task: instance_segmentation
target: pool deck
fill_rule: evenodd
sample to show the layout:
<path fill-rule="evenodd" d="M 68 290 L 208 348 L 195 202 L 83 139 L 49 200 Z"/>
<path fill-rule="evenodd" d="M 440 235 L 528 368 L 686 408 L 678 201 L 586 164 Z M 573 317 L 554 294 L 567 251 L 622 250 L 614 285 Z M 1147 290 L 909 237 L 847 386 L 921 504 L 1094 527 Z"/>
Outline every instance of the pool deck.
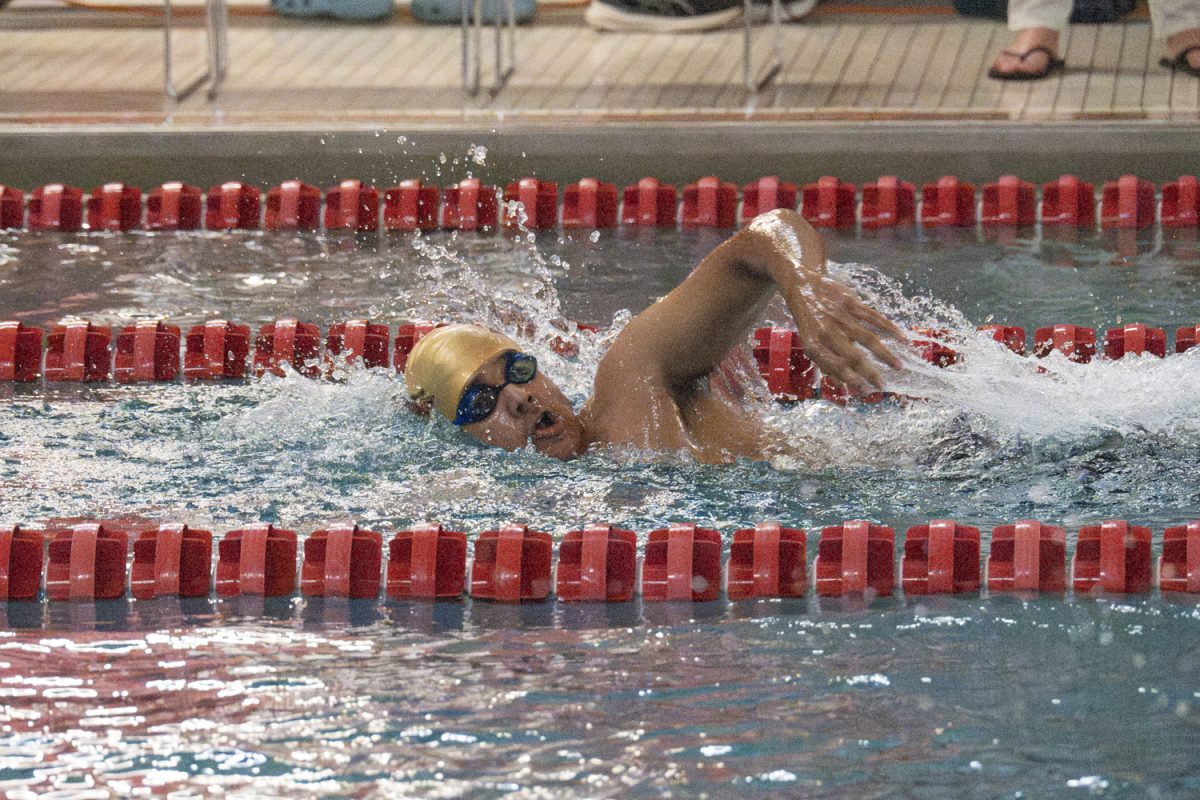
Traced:
<path fill-rule="evenodd" d="M 502 90 L 469 96 L 462 89 L 459 29 L 415 23 L 405 12 L 376 24 L 298 21 L 269 16 L 263 9 L 236 7 L 230 21 L 228 78 L 215 101 L 200 92 L 177 104 L 162 92 L 163 18 L 153 8 L 141 13 L 24 6 L 17 0 L 0 15 L 0 168 L 21 172 L 30 158 L 91 136 L 132 137 L 148 152 L 171 149 L 181 136 L 197 143 L 199 158 L 234 134 L 270 150 L 260 137 L 341 132 L 346 155 L 383 130 L 424 132 L 430 153 L 465 136 L 518 132 L 541 152 L 591 152 L 635 161 L 645 148 L 660 150 L 665 133 L 715 155 L 769 153 L 847 151 L 847 169 L 863 153 L 903 138 L 936 162 L 942 153 L 985 170 L 1011 153 L 1044 154 L 1057 165 L 1072 151 L 1083 166 L 1109 164 L 1116 153 L 1155 156 L 1154 165 L 1174 153 L 1184 167 L 1194 151 L 1200 110 L 1200 81 L 1157 66 L 1164 44 L 1153 40 L 1144 13 L 1118 24 L 1073 26 L 1063 48 L 1068 70 L 1040 83 L 988 80 L 985 69 L 1010 36 L 1002 23 L 964 19 L 934 8 L 875 14 L 829 3 L 783 31 L 784 66 L 772 86 L 755 94 L 742 84 L 742 28 L 688 35 L 598 33 L 585 25 L 581 6 L 544 9 L 534 23 L 517 29 L 517 70 Z M 178 23 L 174 42 L 181 80 L 201 70 L 205 40 L 195 8 Z M 759 26 L 754 39 L 763 63 L 770 48 L 770 30 Z M 730 147 L 731 135 L 742 136 L 744 145 Z M 1052 171 L 1049 161 L 1034 172 Z"/>

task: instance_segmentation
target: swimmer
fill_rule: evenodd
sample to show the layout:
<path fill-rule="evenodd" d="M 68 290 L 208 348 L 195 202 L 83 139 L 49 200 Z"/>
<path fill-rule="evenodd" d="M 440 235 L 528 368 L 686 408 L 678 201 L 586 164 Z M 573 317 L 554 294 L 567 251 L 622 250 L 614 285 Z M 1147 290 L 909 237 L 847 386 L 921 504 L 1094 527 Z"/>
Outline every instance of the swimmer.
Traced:
<path fill-rule="evenodd" d="M 592 395 L 577 414 L 563 392 L 537 367 L 537 362 L 508 337 L 473 324 L 435 328 L 415 345 L 404 370 L 408 392 L 421 410 L 434 409 L 480 442 L 515 451 L 531 443 L 538 452 L 561 459 L 576 457 L 592 446 L 615 445 L 658 451 L 686 451 L 702 462 L 726 462 L 736 458 L 766 459 L 781 449 L 721 368 L 728 355 L 743 341 L 777 291 L 786 302 L 807 355 L 827 375 L 862 395 L 882 388 L 881 372 L 868 354 L 894 370 L 901 367 L 898 359 L 881 340 L 904 340 L 898 328 L 879 312 L 865 305 L 853 290 L 828 275 L 824 240 L 808 222 L 794 211 L 780 210 L 763 214 L 708 254 L 681 284 L 630 321 L 598 364 Z"/>

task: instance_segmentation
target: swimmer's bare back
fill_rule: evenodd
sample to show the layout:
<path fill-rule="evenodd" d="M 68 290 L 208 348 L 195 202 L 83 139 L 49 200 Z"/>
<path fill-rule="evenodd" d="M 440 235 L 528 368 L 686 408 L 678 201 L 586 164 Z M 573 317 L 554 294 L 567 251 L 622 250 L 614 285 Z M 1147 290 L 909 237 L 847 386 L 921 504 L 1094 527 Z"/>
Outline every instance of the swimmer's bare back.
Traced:
<path fill-rule="evenodd" d="M 781 209 L 760 216 L 709 254 L 679 286 L 631 320 L 602 359 L 595 377 L 593 394 L 579 415 L 588 444 L 629 445 L 650 450 L 688 450 L 701 461 L 720 462 L 736 457 L 765 458 L 775 451 L 757 416 L 721 385 L 719 367 L 733 349 L 742 343 L 776 292 L 782 296 L 795 321 L 803 347 L 823 373 L 862 394 L 882 387 L 881 374 L 870 356 L 895 369 L 901 364 L 883 343 L 883 339 L 903 340 L 900 331 L 886 317 L 864 304 L 853 289 L 828 276 L 824 240 L 798 213 Z"/>

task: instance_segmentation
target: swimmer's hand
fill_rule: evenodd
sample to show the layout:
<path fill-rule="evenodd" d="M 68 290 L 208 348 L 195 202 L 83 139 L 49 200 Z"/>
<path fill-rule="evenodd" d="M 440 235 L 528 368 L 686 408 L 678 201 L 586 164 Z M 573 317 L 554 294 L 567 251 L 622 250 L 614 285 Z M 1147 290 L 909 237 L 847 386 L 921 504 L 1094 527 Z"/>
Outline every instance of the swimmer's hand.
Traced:
<path fill-rule="evenodd" d="M 790 211 L 774 211 L 756 218 L 747 228 L 762 242 L 751 264 L 772 280 L 783 297 L 797 325 L 799 336 L 808 357 L 828 376 L 861 396 L 884 387 L 880 372 L 867 353 L 893 369 L 900 369 L 901 361 L 883 344 L 883 339 L 906 341 L 900 329 L 878 311 L 866 305 L 853 289 L 830 277 L 827 272 L 824 241 L 814 228 L 797 213 Z"/>
<path fill-rule="evenodd" d="M 851 288 L 825 275 L 820 275 L 787 288 L 784 297 L 796 322 L 800 339 L 807 355 L 827 376 L 848 386 L 852 392 L 862 396 L 884 388 L 880 371 L 867 356 L 867 352 L 892 369 L 901 369 L 901 361 L 883 342 L 884 337 L 904 342 L 902 331 L 879 312 L 865 304 Z"/>
<path fill-rule="evenodd" d="M 639 375 L 649 375 L 671 387 L 687 387 L 716 371 L 732 349 L 742 343 L 776 292 L 783 296 L 797 324 L 800 340 L 810 358 L 825 374 L 860 394 L 869 394 L 873 387 L 882 388 L 880 371 L 870 355 L 889 367 L 900 368 L 900 362 L 882 341 L 888 338 L 905 341 L 899 329 L 880 313 L 866 306 L 852 289 L 827 275 L 824 239 L 795 211 L 777 210 L 759 216 L 711 252 L 682 283 L 627 324 L 603 360 L 596 379 L 597 391 Z"/>

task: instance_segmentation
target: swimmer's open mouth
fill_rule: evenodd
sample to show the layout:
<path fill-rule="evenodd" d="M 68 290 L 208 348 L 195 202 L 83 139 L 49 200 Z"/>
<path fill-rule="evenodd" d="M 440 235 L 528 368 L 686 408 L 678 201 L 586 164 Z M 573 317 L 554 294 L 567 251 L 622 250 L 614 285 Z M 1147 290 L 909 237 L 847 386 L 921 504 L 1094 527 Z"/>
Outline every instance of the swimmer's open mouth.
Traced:
<path fill-rule="evenodd" d="M 535 424 L 532 436 L 534 440 L 538 440 L 552 438 L 560 434 L 565 429 L 565 423 L 562 417 L 549 410 L 545 410 L 541 415 Z"/>

